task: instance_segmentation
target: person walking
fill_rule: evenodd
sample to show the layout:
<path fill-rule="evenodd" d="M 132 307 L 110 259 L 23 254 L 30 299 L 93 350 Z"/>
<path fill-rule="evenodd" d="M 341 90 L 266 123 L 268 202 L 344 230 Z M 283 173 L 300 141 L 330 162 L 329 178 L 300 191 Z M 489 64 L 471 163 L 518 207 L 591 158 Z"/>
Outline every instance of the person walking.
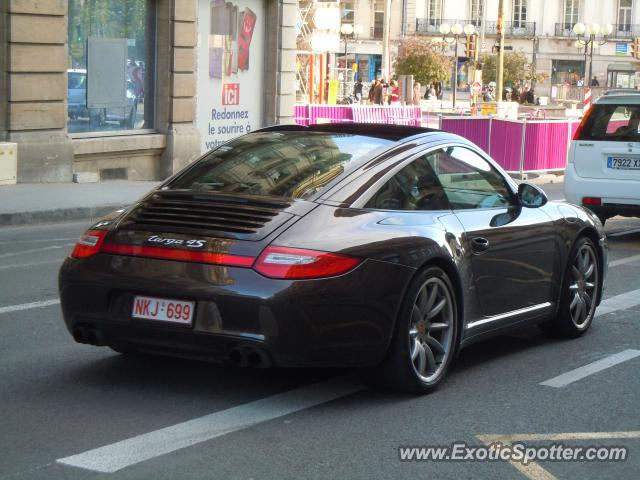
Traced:
<path fill-rule="evenodd" d="M 591 86 L 594 87 L 599 87 L 600 85 L 598 80 L 596 76 L 593 76 L 592 80 L 591 81 Z"/>
<path fill-rule="evenodd" d="M 378 83 L 378 79 L 375 79 L 372 83 L 368 93 L 368 103 L 370 104 L 374 104 L 375 90 Z"/>
<path fill-rule="evenodd" d="M 412 104 L 415 105 L 420 105 L 420 102 L 422 94 L 421 89 L 421 85 L 419 82 L 415 82 L 414 85 L 413 89 Z"/>
<path fill-rule="evenodd" d="M 535 98 L 534 89 L 532 88 L 530 88 L 527 93 L 526 96 L 526 103 L 531 104 L 535 104 Z"/>
<path fill-rule="evenodd" d="M 363 83 L 361 79 L 358 79 L 355 84 L 354 87 L 353 93 L 355 101 L 355 103 L 360 104 L 362 99 L 363 89 Z"/>
<path fill-rule="evenodd" d="M 399 88 L 398 84 L 396 80 L 392 80 L 390 84 L 389 101 L 389 105 L 399 105 L 400 101 Z"/>
<path fill-rule="evenodd" d="M 384 103 L 384 80 L 379 80 L 381 81 L 376 81 L 376 83 L 374 87 L 373 98 L 373 104 L 376 105 L 383 105 Z"/>

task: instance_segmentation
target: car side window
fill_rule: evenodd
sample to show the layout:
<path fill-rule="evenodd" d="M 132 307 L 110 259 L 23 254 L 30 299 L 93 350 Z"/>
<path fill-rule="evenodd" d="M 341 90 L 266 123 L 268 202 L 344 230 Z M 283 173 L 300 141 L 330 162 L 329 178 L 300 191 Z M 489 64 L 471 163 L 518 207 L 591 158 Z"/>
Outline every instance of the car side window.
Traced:
<path fill-rule="evenodd" d="M 388 210 L 423 211 L 450 210 L 443 188 L 433 170 L 428 157 L 434 153 L 430 153 L 415 160 L 401 170 L 385 183 L 366 204 L 365 208 Z"/>
<path fill-rule="evenodd" d="M 482 157 L 468 148 L 460 147 L 448 147 L 433 152 L 427 158 L 444 191 L 449 203 L 454 210 L 484 208 L 506 208 L 515 205 L 515 199 L 503 176 Z"/>

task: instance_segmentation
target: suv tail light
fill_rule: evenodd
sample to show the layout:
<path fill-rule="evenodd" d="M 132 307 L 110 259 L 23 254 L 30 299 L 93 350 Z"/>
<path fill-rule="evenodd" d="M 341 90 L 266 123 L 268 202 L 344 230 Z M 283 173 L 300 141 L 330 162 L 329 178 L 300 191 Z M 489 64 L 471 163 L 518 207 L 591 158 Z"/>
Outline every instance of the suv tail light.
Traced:
<path fill-rule="evenodd" d="M 95 255 L 99 253 L 103 242 L 108 232 L 105 230 L 89 230 L 80 237 L 71 254 L 71 258 L 86 258 Z"/>
<path fill-rule="evenodd" d="M 583 206 L 601 206 L 601 198 L 599 197 L 583 197 L 582 202 Z"/>
<path fill-rule="evenodd" d="M 580 123 L 573 136 L 573 140 L 581 140 L 582 133 L 585 125 L 593 109 L 593 104 L 592 104 L 585 113 Z"/>
<path fill-rule="evenodd" d="M 254 265 L 254 270 L 267 277 L 281 279 L 310 279 L 334 276 L 346 273 L 354 268 L 360 263 L 361 259 L 334 253 L 283 247 L 270 246 L 264 250 Z"/>

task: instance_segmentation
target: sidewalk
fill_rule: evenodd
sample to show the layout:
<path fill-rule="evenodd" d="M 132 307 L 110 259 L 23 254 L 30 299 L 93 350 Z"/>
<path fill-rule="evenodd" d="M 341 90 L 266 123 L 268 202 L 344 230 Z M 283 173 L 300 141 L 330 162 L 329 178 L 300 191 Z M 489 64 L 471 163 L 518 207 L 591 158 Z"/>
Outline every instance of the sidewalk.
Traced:
<path fill-rule="evenodd" d="M 87 183 L 23 184 L 4 186 L 0 186 L 0 226 L 51 223 L 73 220 L 98 218 L 110 212 L 131 204 L 160 183 L 157 182 L 111 181 L 102 183 Z"/>

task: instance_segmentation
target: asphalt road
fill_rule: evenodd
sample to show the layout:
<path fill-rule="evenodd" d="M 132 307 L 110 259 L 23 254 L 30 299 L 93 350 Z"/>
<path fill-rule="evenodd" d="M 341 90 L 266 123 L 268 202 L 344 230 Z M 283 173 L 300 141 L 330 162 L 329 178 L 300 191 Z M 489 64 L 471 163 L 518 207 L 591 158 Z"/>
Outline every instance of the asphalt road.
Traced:
<path fill-rule="evenodd" d="M 185 479 L 414 478 L 457 479 L 500 478 L 603 478 L 636 479 L 640 470 L 640 355 L 558 388 L 540 384 L 548 379 L 618 353 L 640 350 L 640 220 L 615 218 L 607 223 L 612 261 L 605 298 L 618 298 L 608 304 L 614 310 L 597 318 L 588 335 L 573 341 L 549 340 L 533 328 L 511 336 L 500 337 L 464 350 L 444 386 L 432 395 L 417 397 L 363 388 L 347 370 L 247 370 L 183 360 L 156 358 L 128 359 L 109 350 L 76 344 L 65 330 L 58 304 L 29 304 L 56 300 L 56 271 L 75 239 L 88 225 L 79 223 L 0 229 L 0 479 Z M 515 435 L 517 441 L 521 434 L 558 434 L 562 444 L 574 446 L 627 446 L 630 457 L 626 462 L 608 463 L 542 462 L 522 471 L 507 462 L 400 462 L 399 446 L 437 446 L 462 441 L 478 447 L 484 435 Z M 547 439 L 527 440 L 529 446 L 551 445 Z"/>

